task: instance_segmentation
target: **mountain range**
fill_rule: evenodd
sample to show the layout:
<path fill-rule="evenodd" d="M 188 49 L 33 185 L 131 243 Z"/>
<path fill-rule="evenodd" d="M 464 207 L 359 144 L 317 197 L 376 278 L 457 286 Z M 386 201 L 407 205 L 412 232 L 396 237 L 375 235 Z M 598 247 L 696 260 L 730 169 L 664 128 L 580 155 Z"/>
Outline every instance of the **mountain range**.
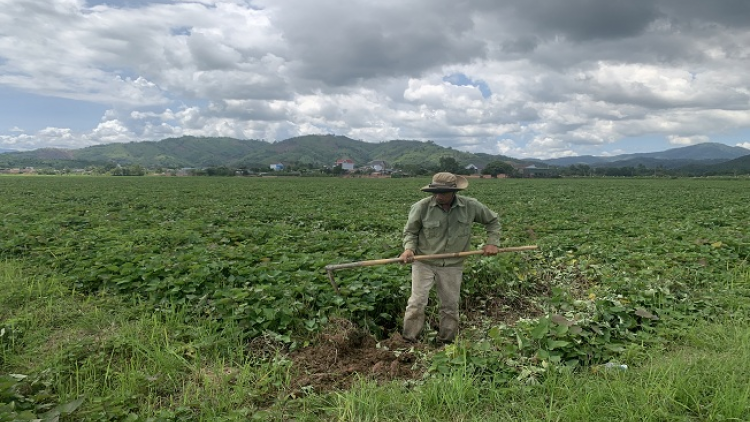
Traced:
<path fill-rule="evenodd" d="M 466 152 L 440 146 L 431 141 L 395 140 L 378 143 L 370 143 L 334 135 L 309 135 L 273 142 L 227 138 L 183 137 L 160 140 L 100 145 L 77 149 L 44 148 L 32 151 L 0 153 L 0 167 L 73 168 L 107 165 L 138 165 L 149 168 L 204 168 L 208 167 L 265 168 L 274 163 L 282 163 L 295 167 L 305 166 L 312 167 L 333 166 L 338 159 L 352 159 L 357 167 L 375 160 L 387 161 L 392 167 L 437 166 L 443 157 L 451 157 L 464 167 L 470 164 L 481 168 L 493 161 L 504 161 L 519 167 L 534 165 L 538 167 L 563 167 L 584 165 L 591 167 L 637 167 L 671 169 L 688 169 L 699 172 L 750 172 L 750 150 L 717 143 L 705 143 L 650 153 L 640 153 L 611 156 L 581 156 L 550 159 L 517 159 L 508 156 Z"/>
<path fill-rule="evenodd" d="M 272 143 L 256 140 L 243 140 L 231 138 L 208 138 L 192 137 L 170 138 L 162 140 L 100 145 L 77 149 L 65 149 L 47 148 L 24 152 L 0 153 L 0 167 L 82 167 L 112 163 L 123 165 L 139 165 L 149 168 L 201 168 L 222 166 L 240 168 L 268 168 L 270 164 L 279 163 L 313 167 L 332 166 L 340 159 L 352 159 L 358 167 L 374 160 L 386 161 L 392 166 L 402 166 L 436 164 L 444 157 L 449 156 L 461 163 L 483 166 L 490 162 L 498 160 L 521 164 L 525 161 L 501 155 L 474 154 L 440 146 L 431 141 L 395 140 L 379 143 L 370 143 L 333 135 L 308 135 Z"/>
<path fill-rule="evenodd" d="M 651 168 L 661 165 L 666 168 L 677 168 L 682 166 L 699 162 L 703 164 L 709 164 L 725 162 L 750 154 L 750 150 L 739 146 L 734 147 L 719 143 L 702 143 L 689 146 L 670 149 L 665 151 L 649 153 L 636 153 L 611 156 L 596 156 L 586 155 L 543 160 L 547 164 L 555 166 L 586 165 L 594 167 L 636 167 L 641 164 Z"/>

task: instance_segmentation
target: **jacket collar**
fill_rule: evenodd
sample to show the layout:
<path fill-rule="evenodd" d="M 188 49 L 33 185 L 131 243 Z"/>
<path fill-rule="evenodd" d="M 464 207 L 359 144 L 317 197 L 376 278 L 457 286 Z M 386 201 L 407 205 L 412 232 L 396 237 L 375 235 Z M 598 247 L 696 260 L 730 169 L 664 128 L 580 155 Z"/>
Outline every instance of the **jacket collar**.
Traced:
<path fill-rule="evenodd" d="M 458 207 L 462 207 L 466 206 L 466 199 L 460 195 L 457 194 L 454 196 L 454 200 L 452 204 L 451 203 L 451 208 Z M 430 196 L 429 199 L 429 204 L 431 207 L 434 206 L 436 207 L 439 206 L 436 201 L 434 197 L 435 196 Z"/>

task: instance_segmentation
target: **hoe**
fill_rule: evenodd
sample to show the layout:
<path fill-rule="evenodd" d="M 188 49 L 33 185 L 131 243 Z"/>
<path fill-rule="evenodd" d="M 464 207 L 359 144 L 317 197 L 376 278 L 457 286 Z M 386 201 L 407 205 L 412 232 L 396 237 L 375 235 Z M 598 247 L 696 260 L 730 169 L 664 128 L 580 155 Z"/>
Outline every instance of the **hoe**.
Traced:
<path fill-rule="evenodd" d="M 388 259 L 382 259 L 362 261 L 341 264 L 329 265 L 325 267 L 331 284 L 336 292 L 339 293 L 338 286 L 334 280 L 334 276 L 333 272 L 340 269 L 374 266 L 402 262 L 400 258 L 390 258 Z M 440 259 L 463 257 L 474 255 L 483 254 L 483 250 L 474 250 L 472 251 L 440 254 L 420 255 L 414 256 L 415 261 L 421 260 Z M 530 245 L 514 247 L 498 248 L 498 253 L 525 251 L 537 249 L 537 245 Z"/>

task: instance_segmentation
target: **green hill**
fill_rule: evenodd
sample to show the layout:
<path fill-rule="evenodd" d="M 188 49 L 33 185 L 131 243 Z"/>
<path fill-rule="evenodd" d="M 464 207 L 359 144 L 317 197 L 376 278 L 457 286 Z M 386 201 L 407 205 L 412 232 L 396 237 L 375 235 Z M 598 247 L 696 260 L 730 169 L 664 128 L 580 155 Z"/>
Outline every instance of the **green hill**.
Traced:
<path fill-rule="evenodd" d="M 679 171 L 686 175 L 695 176 L 737 175 L 743 175 L 750 174 L 750 155 L 746 155 L 732 160 L 710 165 L 701 165 L 693 164 L 679 169 Z"/>
<path fill-rule="evenodd" d="M 403 140 L 395 140 L 379 143 L 370 143 L 351 139 L 343 136 L 325 135 L 310 135 L 292 138 L 273 143 L 256 140 L 242 140 L 231 138 L 215 138 L 193 137 L 170 138 L 159 141 L 147 141 L 93 146 L 75 150 L 53 149 L 42 149 L 33 151 L 4 153 L 0 154 L 0 167 L 75 168 L 102 165 L 138 165 L 148 168 L 200 168 L 224 166 L 238 168 L 266 168 L 273 163 L 282 163 L 295 166 L 304 165 L 314 167 L 333 166 L 338 159 L 352 159 L 358 167 L 375 160 L 382 160 L 395 167 L 437 165 L 442 157 L 452 157 L 462 166 L 473 164 L 479 166 L 498 160 L 519 163 L 523 161 L 500 155 L 473 154 L 440 146 L 430 141 L 426 142 Z"/>
<path fill-rule="evenodd" d="M 323 135 L 310 135 L 288 139 L 272 144 L 267 148 L 258 149 L 231 164 L 240 167 L 244 166 L 253 167 L 259 164 L 267 165 L 275 162 L 310 164 L 316 166 L 331 166 L 339 159 L 352 159 L 358 166 L 376 160 L 385 161 L 394 166 L 403 166 L 433 164 L 438 164 L 440 159 L 447 156 L 454 158 L 463 165 L 473 164 L 483 165 L 491 161 L 499 160 L 517 162 L 521 161 L 509 157 L 486 155 L 481 156 L 440 146 L 430 141 L 424 142 L 409 140 L 395 140 L 378 143 L 370 143 L 351 139 L 343 136 Z"/>
<path fill-rule="evenodd" d="M 677 168 L 685 166 L 704 166 L 735 159 L 750 154 L 750 150 L 740 147 L 734 147 L 718 143 L 703 143 L 695 145 L 670 149 L 658 152 L 625 154 L 612 156 L 578 156 L 541 160 L 549 165 L 560 166 L 565 166 L 585 164 L 594 167 L 620 167 L 644 165 L 650 168 L 662 167 L 667 168 Z"/>
<path fill-rule="evenodd" d="M 179 138 L 170 138 L 155 142 L 146 141 L 123 144 L 111 144 L 94 146 L 73 151 L 74 156 L 85 161 L 100 162 L 114 162 L 120 164 L 138 164 L 145 167 L 179 168 L 184 167 L 214 167 L 227 165 L 232 161 L 255 150 L 264 148 L 268 146 L 266 142 L 254 140 L 242 140 L 230 138 L 212 138 L 183 137 Z"/>
<path fill-rule="evenodd" d="M 391 167 L 413 172 L 419 172 L 441 165 L 441 159 L 452 157 L 461 168 L 471 164 L 482 167 L 493 161 L 502 161 L 517 165 L 540 164 L 540 160 L 520 160 L 505 156 L 482 153 L 475 154 L 441 146 L 431 141 L 393 140 L 377 143 L 370 143 L 334 135 L 308 135 L 271 143 L 258 140 L 244 140 L 222 137 L 195 137 L 189 136 L 160 140 L 100 145 L 77 149 L 44 148 L 32 151 L 0 153 L 0 168 L 72 169 L 97 167 L 110 169 L 116 166 L 138 166 L 154 169 L 204 168 L 215 167 L 266 169 L 273 163 L 282 163 L 291 169 L 333 167 L 338 159 L 352 159 L 358 168 L 374 160 L 386 161 Z M 746 149 L 716 144 L 702 144 L 658 153 L 621 155 L 617 161 L 609 157 L 607 161 L 590 165 L 594 167 L 609 167 L 658 168 L 676 175 L 700 176 L 750 174 L 750 154 L 731 159 L 745 153 Z M 547 160 L 546 164 L 566 165 L 563 159 Z M 571 159 L 582 160 L 588 157 L 575 157 Z"/>
<path fill-rule="evenodd" d="M 314 166 L 332 166 L 339 158 L 348 158 L 361 165 L 371 160 L 371 144 L 341 136 L 325 135 L 310 135 L 289 139 L 271 144 L 266 144 L 265 148 L 257 148 L 237 161 L 233 161 L 232 165 L 240 167 L 244 166 L 253 167 L 257 165 L 267 165 L 273 163 L 295 163 L 308 164 Z"/>

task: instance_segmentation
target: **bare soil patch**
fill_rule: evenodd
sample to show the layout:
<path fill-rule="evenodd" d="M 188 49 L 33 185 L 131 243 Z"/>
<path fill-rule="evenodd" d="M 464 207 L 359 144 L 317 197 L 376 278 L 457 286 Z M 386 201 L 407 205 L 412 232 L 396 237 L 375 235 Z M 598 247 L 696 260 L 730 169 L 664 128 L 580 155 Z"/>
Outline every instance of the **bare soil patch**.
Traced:
<path fill-rule="evenodd" d="M 383 382 L 395 380 L 420 380 L 424 375 L 427 363 L 419 360 L 437 347 L 433 342 L 408 343 L 397 332 L 387 339 L 379 341 L 347 319 L 331 320 L 328 327 L 312 341 L 310 346 L 290 353 L 289 357 L 293 363 L 295 375 L 291 383 L 292 395 L 297 395 L 305 391 L 323 392 L 338 389 L 347 389 L 361 379 Z M 523 290 L 507 295 L 463 298 L 461 308 L 462 320 L 461 325 L 465 327 L 482 327 L 490 323 L 503 323 L 507 325 L 515 325 L 519 319 L 536 317 L 544 313 L 534 299 L 550 295 L 549 282 L 541 279 L 539 283 L 528 286 Z M 427 324 L 436 332 L 438 324 L 438 313 L 436 308 L 427 314 Z"/>
<path fill-rule="evenodd" d="M 328 329 L 322 333 L 312 346 L 293 352 L 290 356 L 293 362 L 297 375 L 293 380 L 291 386 L 294 392 L 310 388 L 318 392 L 336 389 L 347 389 L 360 379 L 367 379 L 379 382 L 395 380 L 420 379 L 425 371 L 418 363 L 418 351 L 427 349 L 427 345 L 407 342 L 398 334 L 379 342 L 372 336 L 365 333 L 348 320 L 337 320 L 332 322 Z"/>

